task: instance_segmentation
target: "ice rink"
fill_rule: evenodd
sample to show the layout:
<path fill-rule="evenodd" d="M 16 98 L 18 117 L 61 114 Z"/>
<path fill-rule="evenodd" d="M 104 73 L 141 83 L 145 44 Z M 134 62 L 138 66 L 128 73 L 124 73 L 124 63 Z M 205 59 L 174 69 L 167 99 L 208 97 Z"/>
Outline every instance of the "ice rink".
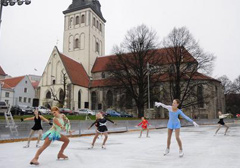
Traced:
<path fill-rule="evenodd" d="M 240 165 L 240 126 L 235 124 L 230 124 L 228 135 L 224 136 L 225 128 L 221 128 L 217 136 L 213 136 L 217 127 L 217 125 L 194 127 L 185 127 L 181 128 L 181 136 L 184 152 L 185 153 L 183 158 L 179 158 L 178 153 L 178 148 L 174 133 L 173 135 L 170 153 L 166 156 L 162 156 L 166 147 L 167 129 L 150 130 L 150 138 L 145 138 L 146 132 L 144 132 L 142 138 L 138 138 L 139 134 L 139 131 L 129 132 L 125 133 L 109 134 L 109 138 L 106 145 L 107 149 L 101 149 L 101 144 L 103 140 L 101 136 L 97 141 L 94 148 L 90 150 L 88 149 L 94 136 L 87 136 L 72 138 L 70 138 L 70 143 L 64 153 L 70 158 L 67 160 L 57 160 L 57 154 L 61 146 L 61 142 L 56 141 L 49 146 L 42 154 L 39 159 L 40 165 L 38 166 L 33 166 L 29 164 L 34 155 L 37 150 L 36 146 L 36 141 L 32 141 L 30 148 L 22 148 L 27 142 L 21 142 L 0 144 L 0 168 L 26 168 L 31 167 L 54 168 L 238 168 Z"/>

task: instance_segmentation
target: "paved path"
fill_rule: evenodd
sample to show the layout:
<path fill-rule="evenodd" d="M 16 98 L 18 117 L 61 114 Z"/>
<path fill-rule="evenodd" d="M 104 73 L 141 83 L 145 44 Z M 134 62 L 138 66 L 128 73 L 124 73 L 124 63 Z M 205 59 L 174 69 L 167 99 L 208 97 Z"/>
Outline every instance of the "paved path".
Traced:
<path fill-rule="evenodd" d="M 65 153 L 71 159 L 64 161 L 57 161 L 56 158 L 57 153 L 60 148 L 61 142 L 54 142 L 41 156 L 39 160 L 40 164 L 38 167 L 47 168 L 131 168 L 238 168 L 240 165 L 240 125 L 233 124 L 229 124 L 231 127 L 227 136 L 223 135 L 225 127 L 220 129 L 218 136 L 213 136 L 218 125 L 208 126 L 202 126 L 198 128 L 190 127 L 181 128 L 181 137 L 183 144 L 185 154 L 183 158 L 178 158 L 178 148 L 174 134 L 172 140 L 171 151 L 169 155 L 163 157 L 163 153 L 166 147 L 167 129 L 152 130 L 150 133 L 150 138 L 145 138 L 145 132 L 142 138 L 138 138 L 140 132 L 132 132 L 117 134 L 111 134 L 110 133 L 106 151 L 100 148 L 103 139 L 101 137 L 98 139 L 94 149 L 90 150 L 88 148 L 94 136 L 92 136 L 73 138 L 70 139 L 71 141 Z M 29 165 L 29 162 L 32 158 L 37 150 L 35 146 L 36 141 L 33 141 L 30 148 L 24 149 L 23 147 L 27 142 L 18 142 L 14 143 L 0 144 L 0 168 L 21 168 L 34 167 Z"/>

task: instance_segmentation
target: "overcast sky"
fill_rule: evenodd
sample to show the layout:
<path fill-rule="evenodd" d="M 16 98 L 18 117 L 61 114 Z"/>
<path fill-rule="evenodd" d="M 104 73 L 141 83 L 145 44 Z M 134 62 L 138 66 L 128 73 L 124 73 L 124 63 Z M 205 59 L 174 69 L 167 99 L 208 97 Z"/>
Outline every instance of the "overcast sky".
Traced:
<path fill-rule="evenodd" d="M 174 27 L 179 27 L 186 26 L 200 45 L 206 52 L 213 53 L 216 57 L 215 67 L 212 76 L 219 77 L 223 75 L 227 75 L 231 81 L 235 79 L 240 75 L 240 15 L 240 0 L 100 0 L 103 15 L 106 20 L 106 34 L 105 39 L 106 51 L 106 55 L 111 54 L 113 45 L 119 45 L 123 40 L 128 30 L 139 25 L 144 24 L 158 32 L 159 41 L 169 34 Z M 0 30 L 0 65 L 6 73 L 12 76 L 19 76 L 29 74 L 42 75 L 43 71 L 55 45 L 62 51 L 63 41 L 63 30 L 64 16 L 62 12 L 71 4 L 72 0 L 32 0 L 31 5 L 13 6 L 3 7 L 2 22 Z"/>

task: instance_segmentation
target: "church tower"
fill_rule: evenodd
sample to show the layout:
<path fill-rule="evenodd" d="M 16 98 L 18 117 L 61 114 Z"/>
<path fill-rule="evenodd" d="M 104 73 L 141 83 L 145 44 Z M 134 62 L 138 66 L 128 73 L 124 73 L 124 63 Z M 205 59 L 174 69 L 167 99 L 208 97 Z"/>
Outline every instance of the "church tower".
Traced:
<path fill-rule="evenodd" d="M 97 0 L 73 0 L 71 5 L 69 6 L 67 10 L 63 11 L 64 16 L 65 15 L 63 47 L 63 53 L 72 59 L 82 64 L 86 71 L 89 76 L 91 75 L 91 70 L 96 59 L 99 56 L 105 55 L 105 23 L 106 21 L 103 16 L 101 12 L 101 3 Z"/>

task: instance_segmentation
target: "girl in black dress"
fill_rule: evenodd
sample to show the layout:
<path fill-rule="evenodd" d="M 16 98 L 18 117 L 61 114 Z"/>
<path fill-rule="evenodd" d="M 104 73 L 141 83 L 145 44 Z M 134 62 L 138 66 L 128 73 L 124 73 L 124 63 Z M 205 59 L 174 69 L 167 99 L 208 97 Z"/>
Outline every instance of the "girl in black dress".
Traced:
<path fill-rule="evenodd" d="M 96 124 L 97 128 L 97 130 L 91 146 L 90 148 L 91 150 L 94 146 L 95 142 L 99 135 L 99 134 L 103 134 L 105 136 L 102 146 L 103 149 L 106 149 L 105 143 L 106 143 L 108 136 L 108 130 L 106 125 L 107 121 L 109 121 L 114 124 L 116 124 L 113 121 L 107 118 L 103 117 L 104 116 L 100 113 L 97 113 L 96 116 L 96 121 L 88 128 L 89 130 L 92 126 Z"/>
<path fill-rule="evenodd" d="M 219 118 L 220 119 L 218 123 L 219 124 L 218 128 L 215 133 L 216 136 L 219 130 L 220 130 L 221 126 L 225 126 L 226 128 L 224 135 L 226 135 L 227 132 L 229 128 L 229 126 L 225 124 L 223 120 L 225 120 L 223 119 L 230 115 L 232 114 L 222 114 L 222 112 L 220 111 L 218 112 Z"/>
<path fill-rule="evenodd" d="M 37 130 L 38 134 L 38 138 L 37 142 L 36 147 L 40 147 L 39 144 L 39 142 L 42 136 L 42 133 L 43 129 L 41 124 L 41 120 L 43 120 L 51 125 L 52 125 L 52 123 L 41 115 L 39 114 L 38 109 L 35 109 L 34 113 L 34 117 L 26 118 L 22 121 L 34 120 L 35 124 L 34 125 L 31 129 L 28 139 L 28 142 L 26 146 L 24 146 L 24 148 L 28 148 L 30 146 L 30 142 L 31 138 Z"/>

